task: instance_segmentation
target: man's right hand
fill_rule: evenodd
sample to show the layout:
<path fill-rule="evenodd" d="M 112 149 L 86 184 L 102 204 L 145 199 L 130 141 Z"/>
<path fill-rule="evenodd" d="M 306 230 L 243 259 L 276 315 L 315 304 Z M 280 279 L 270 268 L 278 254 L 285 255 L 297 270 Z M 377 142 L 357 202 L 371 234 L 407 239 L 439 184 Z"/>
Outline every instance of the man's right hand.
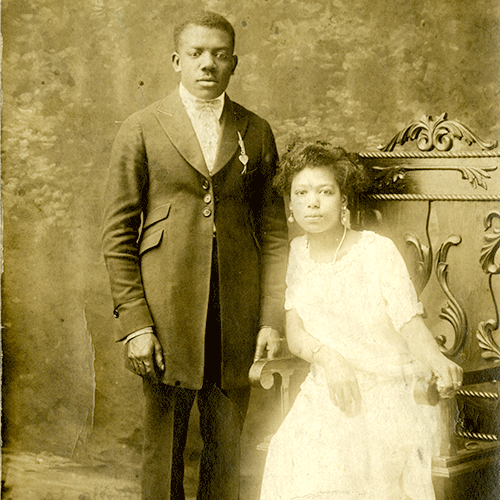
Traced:
<path fill-rule="evenodd" d="M 128 357 L 135 373 L 142 376 L 156 376 L 155 364 L 162 372 L 165 369 L 162 348 L 156 336 L 151 333 L 146 333 L 133 338 L 128 343 Z"/>

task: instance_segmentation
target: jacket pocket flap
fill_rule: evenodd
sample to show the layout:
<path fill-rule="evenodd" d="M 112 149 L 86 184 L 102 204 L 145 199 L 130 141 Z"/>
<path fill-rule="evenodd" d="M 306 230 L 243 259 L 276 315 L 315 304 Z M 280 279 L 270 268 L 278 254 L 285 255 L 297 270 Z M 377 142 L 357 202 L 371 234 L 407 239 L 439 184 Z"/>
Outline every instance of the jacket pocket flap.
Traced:
<path fill-rule="evenodd" d="M 154 232 L 150 234 L 141 240 L 139 248 L 139 255 L 141 255 L 147 251 L 159 245 L 160 241 L 161 242 L 164 230 L 160 228 L 160 230 Z"/>
<path fill-rule="evenodd" d="M 145 220 L 143 228 L 144 229 L 158 222 L 167 218 L 168 217 L 171 205 L 169 202 L 156 208 L 149 212 Z"/>

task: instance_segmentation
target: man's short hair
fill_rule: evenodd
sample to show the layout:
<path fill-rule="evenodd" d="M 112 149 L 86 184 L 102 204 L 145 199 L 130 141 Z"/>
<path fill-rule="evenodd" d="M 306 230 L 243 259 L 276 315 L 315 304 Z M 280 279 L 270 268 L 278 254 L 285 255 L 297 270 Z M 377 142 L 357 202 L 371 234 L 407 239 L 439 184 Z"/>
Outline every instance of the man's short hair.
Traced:
<path fill-rule="evenodd" d="M 226 32 L 230 37 L 232 44 L 232 48 L 234 51 L 235 41 L 235 32 L 233 27 L 229 21 L 224 17 L 216 13 L 209 11 L 204 11 L 190 16 L 184 20 L 174 28 L 174 42 L 175 50 L 178 50 L 181 36 L 182 34 L 188 26 L 200 26 L 208 28 L 217 29 Z"/>

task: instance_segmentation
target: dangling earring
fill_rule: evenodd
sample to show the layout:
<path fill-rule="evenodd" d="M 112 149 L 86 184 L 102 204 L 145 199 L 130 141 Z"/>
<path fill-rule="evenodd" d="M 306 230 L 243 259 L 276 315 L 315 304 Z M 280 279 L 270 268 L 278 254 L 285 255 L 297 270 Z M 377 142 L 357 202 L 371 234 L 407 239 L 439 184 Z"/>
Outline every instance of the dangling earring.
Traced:
<path fill-rule="evenodd" d="M 342 206 L 341 223 L 345 226 L 347 222 L 347 215 L 346 206 Z"/>
<path fill-rule="evenodd" d="M 290 206 L 290 211 L 289 213 L 288 220 L 290 223 L 294 222 L 295 218 L 294 220 L 292 209 Z"/>

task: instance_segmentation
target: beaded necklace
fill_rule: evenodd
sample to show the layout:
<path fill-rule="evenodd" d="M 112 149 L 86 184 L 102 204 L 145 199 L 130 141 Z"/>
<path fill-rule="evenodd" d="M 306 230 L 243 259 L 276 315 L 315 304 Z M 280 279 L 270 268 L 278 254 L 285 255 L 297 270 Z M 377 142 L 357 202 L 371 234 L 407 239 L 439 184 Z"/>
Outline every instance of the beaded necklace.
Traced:
<path fill-rule="evenodd" d="M 335 264 L 337 260 L 338 254 L 344 242 L 346 236 L 347 230 L 347 228 L 344 224 L 343 234 L 341 238 L 340 242 L 335 252 L 333 260 L 331 263 L 331 264 Z M 309 242 L 310 241 L 306 240 L 306 247 L 309 251 Z"/>
<path fill-rule="evenodd" d="M 344 228 L 342 237 L 340 242 L 335 252 L 333 262 L 334 264 L 337 260 L 338 253 L 345 239 L 347 230 L 347 228 L 344 224 Z"/>

